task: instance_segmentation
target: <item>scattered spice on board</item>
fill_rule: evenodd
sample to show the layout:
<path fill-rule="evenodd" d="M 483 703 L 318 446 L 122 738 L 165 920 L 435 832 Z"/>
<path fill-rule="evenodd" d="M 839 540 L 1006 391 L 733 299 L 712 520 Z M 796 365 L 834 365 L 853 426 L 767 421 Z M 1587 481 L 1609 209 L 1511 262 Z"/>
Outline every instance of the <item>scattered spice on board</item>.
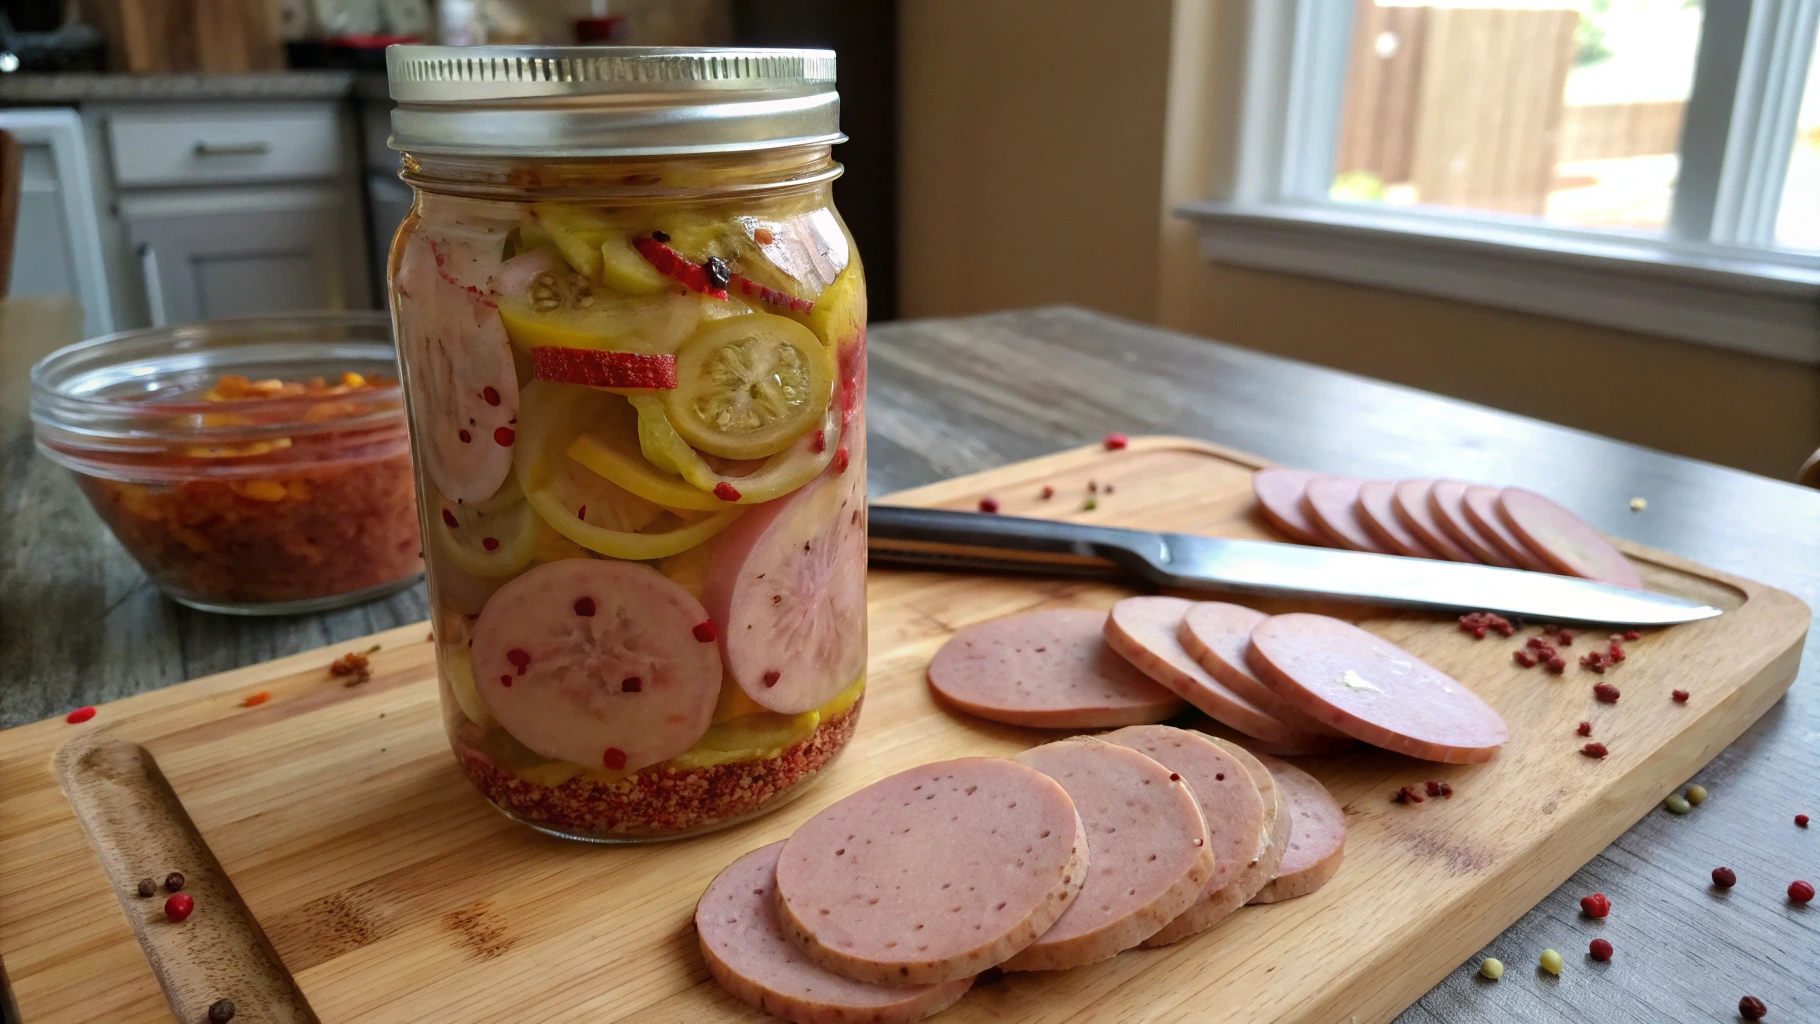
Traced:
<path fill-rule="evenodd" d="M 157 888 L 155 881 L 151 877 L 147 877 L 140 880 L 137 885 L 137 893 L 142 898 L 149 898 L 155 895 Z"/>
<path fill-rule="evenodd" d="M 1547 659 L 1546 666 L 1551 673 L 1558 675 L 1564 673 L 1566 666 L 1565 659 L 1558 655 L 1554 655 Z"/>
<path fill-rule="evenodd" d="M 1597 759 L 1601 759 L 1607 756 L 1609 752 L 1607 748 L 1604 744 L 1597 742 L 1593 742 L 1584 745 L 1579 751 L 1585 756 Z"/>
<path fill-rule="evenodd" d="M 350 687 L 366 681 L 370 678 L 369 655 L 380 650 L 380 645 L 375 644 L 364 652 L 348 652 L 329 665 L 329 674 L 338 677 L 351 677 L 345 685 Z"/>
<path fill-rule="evenodd" d="M 1476 639 L 1484 639 L 1488 631 L 1494 631 L 1505 637 L 1513 636 L 1517 627 L 1503 616 L 1488 612 L 1472 612 L 1459 617 L 1459 626 L 1462 631 L 1470 633 Z"/>
<path fill-rule="evenodd" d="M 1759 998 L 1747 995 L 1741 998 L 1738 1007 L 1739 1015 L 1747 1020 L 1754 1021 L 1762 1020 L 1767 1014 L 1766 1004 Z M 1633 501 L 1640 501 L 1640 498 Z"/>
<path fill-rule="evenodd" d="M 1691 811 L 1692 806 L 1686 798 L 1679 794 L 1672 794 L 1664 800 L 1665 809 L 1672 813 L 1679 815 L 1685 815 Z"/>
<path fill-rule="evenodd" d="M 1609 915 L 1611 908 L 1610 900 L 1603 893 L 1595 893 L 1580 899 L 1580 905 L 1583 912 L 1588 918 L 1603 919 Z"/>
<path fill-rule="evenodd" d="M 1105 449 L 1114 451 L 1124 449 L 1128 446 L 1129 440 L 1125 434 L 1113 432 L 1105 435 L 1103 442 Z"/>
<path fill-rule="evenodd" d="M 1537 663 L 1535 656 L 1529 651 L 1521 649 L 1512 652 L 1513 660 L 1521 666 L 1527 668 L 1534 667 Z"/>
<path fill-rule="evenodd" d="M 1589 956 L 1594 960 L 1600 962 L 1606 962 L 1610 960 L 1614 952 L 1612 944 L 1604 938 L 1594 938 L 1589 944 Z"/>
<path fill-rule="evenodd" d="M 1503 974 L 1504 966 L 1500 959 L 1488 957 L 1482 961 L 1479 971 L 1480 975 L 1490 981 L 1498 981 Z"/>
<path fill-rule="evenodd" d="M 1789 901 L 1798 904 L 1805 905 L 1814 899 L 1816 892 L 1815 886 L 1810 882 L 1803 880 L 1797 880 L 1789 884 L 1787 892 Z"/>
<path fill-rule="evenodd" d="M 1716 887 L 1727 890 L 1736 884 L 1737 878 L 1735 871 L 1729 867 L 1722 866 L 1713 868 L 1711 874 L 1712 884 Z"/>
<path fill-rule="evenodd" d="M 1392 802 L 1403 804 L 1422 803 L 1425 799 L 1423 795 L 1412 786 L 1403 786 L 1391 798 Z"/>
<path fill-rule="evenodd" d="M 1805 814 L 1797 814 L 1794 818 L 1794 822 L 1797 827 L 1805 829 L 1809 827 L 1809 816 Z"/>
<path fill-rule="evenodd" d="M 94 718 L 98 710 L 92 706 L 84 706 L 71 711 L 66 717 L 66 721 L 70 724 L 81 724 Z"/>
<path fill-rule="evenodd" d="M 1583 721 L 1578 724 L 1576 731 L 1579 736 L 1586 737 L 1592 735 L 1592 727 L 1590 722 Z"/>
<path fill-rule="evenodd" d="M 1084 511 L 1097 509 L 1098 505 L 1097 497 L 1089 497 L 1083 502 L 1082 509 Z"/>
<path fill-rule="evenodd" d="M 1692 784 L 1685 788 L 1683 795 L 1691 804 L 1696 805 L 1704 803 L 1708 795 L 1707 791 L 1702 785 Z"/>
<path fill-rule="evenodd" d="M 1000 507 L 998 502 L 995 498 L 988 496 L 980 499 L 978 503 L 978 510 L 983 513 L 993 514 L 998 512 Z"/>
<path fill-rule="evenodd" d="M 1559 975 L 1563 967 L 1563 959 L 1560 953 L 1554 949 L 1550 948 L 1544 950 L 1540 957 L 1540 965 L 1542 969 L 1554 975 Z"/>
<path fill-rule="evenodd" d="M 1593 693 L 1598 701 L 1609 704 L 1616 704 L 1621 696 L 1620 691 L 1613 685 L 1606 683 L 1600 683 L 1593 686 Z"/>
<path fill-rule="evenodd" d="M 1052 499 L 1055 493 L 1054 487 L 1050 485 L 1044 485 L 1040 493 L 1040 498 L 1044 500 Z"/>
<path fill-rule="evenodd" d="M 211 1024 L 226 1024 L 234 1018 L 236 1010 L 231 1000 L 221 999 L 210 1005 L 208 1012 L 208 1019 Z"/>
<path fill-rule="evenodd" d="M 1640 512 L 1646 509 L 1648 504 L 1646 499 L 1639 497 L 1633 497 L 1629 503 L 1630 510 L 1634 512 Z"/>
<path fill-rule="evenodd" d="M 1453 794 L 1453 789 L 1449 783 L 1437 780 L 1427 780 L 1424 785 L 1427 796 L 1432 797 L 1450 798 Z"/>
<path fill-rule="evenodd" d="M 166 877 L 163 884 L 168 891 L 173 893 L 181 891 L 184 887 L 186 882 L 185 876 L 179 872 L 170 872 Z"/>
<path fill-rule="evenodd" d="M 259 691 L 248 696 L 241 701 L 241 706 L 249 708 L 258 706 L 265 703 L 270 700 L 271 694 L 267 691 Z"/>
<path fill-rule="evenodd" d="M 1675 703 L 1687 703 L 1690 698 L 1690 693 L 1685 690 L 1677 689 L 1672 691 L 1671 698 Z"/>
<path fill-rule="evenodd" d="M 179 923 L 187 919 L 193 911 L 195 901 L 191 895 L 181 892 L 170 896 L 166 901 L 164 907 L 164 912 L 168 919 L 175 923 Z"/>

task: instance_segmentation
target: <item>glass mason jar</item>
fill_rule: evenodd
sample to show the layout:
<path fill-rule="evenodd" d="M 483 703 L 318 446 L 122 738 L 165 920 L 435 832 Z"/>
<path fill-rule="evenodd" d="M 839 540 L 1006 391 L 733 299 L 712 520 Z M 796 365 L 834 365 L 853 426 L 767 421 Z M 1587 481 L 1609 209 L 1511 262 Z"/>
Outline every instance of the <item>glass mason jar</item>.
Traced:
<path fill-rule="evenodd" d="M 832 53 L 813 51 L 401 46 L 389 50 L 394 138 L 417 198 L 390 251 L 390 291 L 409 411 L 446 727 L 460 765 L 485 796 L 509 816 L 548 833 L 602 842 L 671 838 L 722 827 L 780 805 L 824 769 L 853 736 L 866 670 L 865 289 L 860 259 L 830 197 L 838 124 Z"/>

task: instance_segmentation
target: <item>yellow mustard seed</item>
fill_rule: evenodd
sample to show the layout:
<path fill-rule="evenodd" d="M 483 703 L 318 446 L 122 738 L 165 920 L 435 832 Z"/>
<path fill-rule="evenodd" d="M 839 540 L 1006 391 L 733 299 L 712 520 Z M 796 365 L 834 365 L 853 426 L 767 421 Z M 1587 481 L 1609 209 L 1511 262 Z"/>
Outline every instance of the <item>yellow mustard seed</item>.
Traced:
<path fill-rule="evenodd" d="M 1692 805 L 1702 804 L 1706 800 L 1708 793 L 1702 785 L 1693 784 L 1686 787 L 1684 794 L 1685 799 Z"/>
<path fill-rule="evenodd" d="M 1492 981 L 1500 980 L 1504 969 L 1501 960 L 1487 956 L 1481 963 L 1479 973 L 1485 978 Z"/>
<path fill-rule="evenodd" d="M 1540 957 L 1540 966 L 1551 974 L 1560 975 L 1563 965 L 1563 959 L 1560 953 L 1551 948 L 1543 951 Z"/>

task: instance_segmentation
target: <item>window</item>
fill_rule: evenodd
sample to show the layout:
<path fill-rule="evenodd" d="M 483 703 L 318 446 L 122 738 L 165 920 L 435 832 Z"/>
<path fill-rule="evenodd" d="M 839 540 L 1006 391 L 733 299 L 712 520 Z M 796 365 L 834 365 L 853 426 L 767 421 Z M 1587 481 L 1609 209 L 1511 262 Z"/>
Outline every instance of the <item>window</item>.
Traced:
<path fill-rule="evenodd" d="M 1204 248 L 1212 258 L 1504 305 L 1820 363 L 1820 61 L 1820 0 L 1250 0 L 1231 189 L 1220 201 L 1192 204 L 1182 212 L 1205 221 Z"/>

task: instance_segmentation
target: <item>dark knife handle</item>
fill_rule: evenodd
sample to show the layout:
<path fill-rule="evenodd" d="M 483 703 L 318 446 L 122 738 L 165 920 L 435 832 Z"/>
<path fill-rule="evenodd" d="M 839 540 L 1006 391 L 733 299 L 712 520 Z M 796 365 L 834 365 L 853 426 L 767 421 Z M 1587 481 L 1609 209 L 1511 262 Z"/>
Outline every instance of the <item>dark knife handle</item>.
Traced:
<path fill-rule="evenodd" d="M 874 563 L 1052 574 L 1149 577 L 1153 569 L 1145 548 L 1163 549 L 1160 538 L 1142 532 L 1055 521 L 950 510 L 872 504 L 869 510 L 869 551 Z"/>

